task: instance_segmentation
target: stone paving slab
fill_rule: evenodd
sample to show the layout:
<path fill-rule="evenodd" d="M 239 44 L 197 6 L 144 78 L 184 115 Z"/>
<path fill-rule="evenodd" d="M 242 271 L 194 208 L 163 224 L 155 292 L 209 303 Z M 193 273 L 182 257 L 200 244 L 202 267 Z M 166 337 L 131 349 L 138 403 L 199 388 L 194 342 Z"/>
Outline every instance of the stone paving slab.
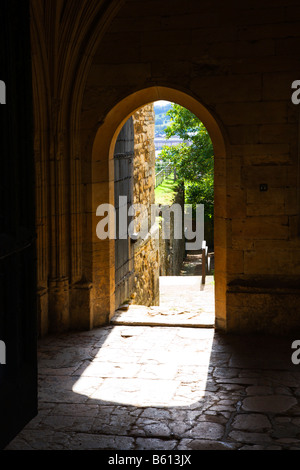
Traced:
<path fill-rule="evenodd" d="M 148 307 L 136 305 L 130 305 L 127 310 L 117 310 L 111 321 L 112 325 L 135 325 L 158 326 L 175 326 L 188 327 L 209 328 L 213 328 L 215 323 L 214 314 L 203 312 L 193 312 L 189 310 L 178 307 L 169 308 L 157 307 Z"/>
<path fill-rule="evenodd" d="M 175 326 L 188 327 L 213 328 L 215 324 L 214 301 L 214 281 L 213 276 L 207 276 L 205 284 L 201 284 L 202 276 L 160 276 L 160 306 L 147 307 L 142 305 L 134 305 L 126 304 L 116 311 L 114 316 L 110 322 L 114 325 L 135 325 L 158 326 Z"/>
<path fill-rule="evenodd" d="M 65 450 L 212 450 L 300 450 L 300 368 L 291 362 L 291 346 L 293 338 L 269 338 L 258 335 L 237 336 L 220 334 L 212 328 L 194 328 L 111 325 L 88 332 L 63 334 L 57 337 L 49 337 L 39 342 L 39 413 L 9 445 L 6 449 Z"/>

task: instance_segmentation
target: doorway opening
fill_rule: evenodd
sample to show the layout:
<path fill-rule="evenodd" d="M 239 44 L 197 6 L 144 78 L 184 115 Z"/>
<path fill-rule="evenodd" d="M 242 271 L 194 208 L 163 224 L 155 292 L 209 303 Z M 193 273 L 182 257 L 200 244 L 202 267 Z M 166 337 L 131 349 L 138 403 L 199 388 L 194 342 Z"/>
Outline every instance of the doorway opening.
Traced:
<path fill-rule="evenodd" d="M 163 253 L 160 257 L 160 307 L 170 308 L 176 322 L 200 326 L 214 326 L 214 240 L 213 231 L 214 209 L 214 169 L 213 146 L 208 133 L 202 122 L 191 112 L 181 105 L 163 100 L 155 102 L 155 125 L 156 175 L 155 189 L 156 203 L 166 205 L 181 203 L 182 211 L 185 215 L 183 222 L 183 238 L 179 240 L 171 236 L 171 240 L 164 241 L 160 246 Z M 193 231 L 193 243 L 189 242 L 190 237 L 187 231 Z M 196 207 L 200 209 L 200 218 L 198 216 Z"/>
<path fill-rule="evenodd" d="M 203 123 L 212 141 L 214 152 L 214 188 L 215 192 L 214 209 L 214 251 L 219 253 L 216 257 L 214 269 L 215 303 L 215 326 L 226 331 L 226 288 L 227 280 L 226 263 L 227 259 L 226 204 L 226 147 L 221 126 L 211 112 L 197 100 L 186 93 L 168 87 L 151 87 L 136 92 L 120 101 L 106 116 L 105 120 L 99 128 L 94 140 L 92 157 L 93 163 L 93 181 L 100 181 L 91 186 L 91 207 L 97 218 L 91 218 L 91 228 L 95 227 L 95 223 L 98 219 L 97 209 L 101 203 L 108 203 L 114 205 L 115 190 L 114 185 L 114 151 L 118 136 L 122 128 L 129 118 L 142 107 L 160 100 L 165 100 L 179 104 L 193 113 Z M 115 239 L 105 240 L 99 240 L 95 233 L 94 245 L 96 249 L 92 254 L 93 258 L 94 279 L 101 278 L 101 284 L 95 283 L 93 290 L 92 318 L 96 327 L 101 325 L 102 312 L 109 312 L 109 323 L 115 316 L 116 311 L 115 294 Z M 106 266 L 105 271 L 101 270 L 97 262 L 100 256 Z M 106 289 L 100 288 L 105 281 Z"/>
<path fill-rule="evenodd" d="M 156 101 L 141 108 L 128 118 L 117 137 L 114 149 L 114 197 L 116 230 L 115 235 L 115 313 L 110 321 L 114 324 L 179 325 L 214 327 L 214 315 L 213 188 L 213 147 L 207 131 L 199 119 L 189 111 L 181 106 L 167 101 Z"/>

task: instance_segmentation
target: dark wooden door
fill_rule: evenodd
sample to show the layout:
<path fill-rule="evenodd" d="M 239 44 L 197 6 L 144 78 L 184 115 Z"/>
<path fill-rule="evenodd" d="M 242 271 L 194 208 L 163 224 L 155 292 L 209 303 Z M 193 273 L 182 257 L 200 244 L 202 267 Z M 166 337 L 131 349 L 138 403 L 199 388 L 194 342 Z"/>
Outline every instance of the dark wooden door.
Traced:
<path fill-rule="evenodd" d="M 0 370 L 0 448 L 2 449 L 37 413 L 36 308 L 36 282 L 35 225 L 34 166 L 33 145 L 31 60 L 29 26 L 29 0 L 2 0 L 0 18 L 0 79 L 6 83 L 6 104 L 0 106 L 0 283 L 0 335 L 1 347 Z"/>
<path fill-rule="evenodd" d="M 115 146 L 114 159 L 115 182 L 114 183 L 116 218 L 116 233 L 117 235 L 115 245 L 115 301 L 117 309 L 124 301 L 130 298 L 133 287 L 133 272 L 134 268 L 133 253 L 133 247 L 128 234 L 128 226 L 130 222 L 128 215 L 128 209 L 133 203 L 133 170 L 134 148 L 134 131 L 132 117 L 125 124 L 120 132 Z M 120 221 L 120 213 L 121 215 L 121 224 Z"/>

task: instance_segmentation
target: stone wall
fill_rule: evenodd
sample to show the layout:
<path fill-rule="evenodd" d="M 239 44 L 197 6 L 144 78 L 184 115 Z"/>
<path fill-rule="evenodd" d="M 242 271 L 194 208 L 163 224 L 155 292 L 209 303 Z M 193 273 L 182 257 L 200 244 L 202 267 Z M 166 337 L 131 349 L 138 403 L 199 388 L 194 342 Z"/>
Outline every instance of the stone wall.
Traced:
<path fill-rule="evenodd" d="M 109 157 L 112 141 L 120 123 L 142 106 L 158 99 L 174 101 L 189 109 L 201 119 L 211 135 L 215 153 L 215 223 L 214 227 L 216 327 L 226 331 L 276 331 L 300 329 L 299 146 L 299 108 L 291 102 L 291 83 L 300 77 L 299 51 L 300 45 L 299 1 L 293 0 L 246 0 L 242 2 L 214 0 L 205 4 L 199 1 L 113 0 L 105 4 L 96 0 L 82 0 L 75 11 L 72 0 L 44 2 L 31 0 L 33 87 L 34 96 L 37 222 L 38 289 L 43 294 L 42 324 L 59 324 L 57 329 L 67 329 L 79 297 L 85 299 L 70 327 L 88 328 L 105 324 L 114 312 L 114 245 L 109 241 L 98 241 L 96 234 L 98 204 L 113 203 L 113 179 Z M 268 191 L 260 191 L 260 184 L 268 184 Z"/>
<path fill-rule="evenodd" d="M 151 104 L 139 109 L 133 116 L 135 158 L 134 156 L 134 187 L 133 196 L 135 204 L 140 204 L 145 212 L 144 216 L 148 218 L 149 231 L 146 237 L 137 241 L 134 245 L 134 289 L 132 297 L 134 304 L 151 305 L 159 305 L 159 275 L 178 275 L 181 267 L 185 252 L 185 244 L 183 238 L 179 240 L 174 238 L 173 219 L 171 215 L 170 232 L 170 237 L 163 239 L 161 225 L 151 227 L 150 221 L 151 211 L 151 205 L 155 203 L 155 150 L 154 139 L 155 121 L 154 106 Z M 179 191 L 174 198 L 174 204 L 180 204 L 183 211 L 184 199 L 183 191 Z M 138 232 L 142 228 L 138 222 L 135 230 Z M 138 211 L 137 216 L 143 216 Z"/>
<path fill-rule="evenodd" d="M 140 204 L 145 213 L 137 213 L 136 216 L 144 216 L 148 218 L 148 226 L 150 230 L 144 239 L 139 239 L 134 245 L 134 270 L 135 274 L 134 281 L 133 304 L 151 305 L 159 305 L 159 244 L 156 234 L 150 228 L 150 206 L 155 203 L 154 187 L 155 183 L 155 154 L 154 137 L 155 117 L 153 103 L 140 109 L 133 115 L 134 131 L 134 146 L 135 152 L 133 173 L 134 171 L 134 187 L 133 194 L 134 204 Z M 138 222 L 136 226 L 136 231 L 139 232 L 141 228 Z"/>
<path fill-rule="evenodd" d="M 300 290 L 289 292 L 288 284 L 299 285 L 300 263 L 298 180 L 298 156 L 297 143 L 299 111 L 291 101 L 291 83 L 300 76 L 297 50 L 300 46 L 299 21 L 295 21 L 295 9 L 299 14 L 299 7 L 292 1 L 277 0 L 265 3 L 249 0 L 240 3 L 215 1 L 203 7 L 201 2 L 191 0 L 184 2 L 146 0 L 146 2 L 126 1 L 112 22 L 104 38 L 105 47 L 100 46 L 90 71 L 86 94 L 94 93 L 97 82 L 99 101 L 105 91 L 113 104 L 127 98 L 131 104 L 139 91 L 153 87 L 153 92 L 161 99 L 170 99 L 190 109 L 203 121 L 211 136 L 215 152 L 215 277 L 216 327 L 228 331 L 279 331 L 300 327 Z M 276 290 L 285 298 L 285 307 L 276 301 Z M 268 183 L 268 191 L 260 191 L 260 183 Z M 131 50 L 130 58 L 124 60 L 124 50 Z M 193 97 L 206 108 L 195 105 L 189 97 Z M 112 107 L 106 102 L 103 117 Z M 288 281 L 282 289 L 282 277 Z M 263 302 L 264 296 L 270 298 L 270 302 Z M 91 114 L 89 109 L 83 116 Z M 179 90 L 189 98 L 180 95 Z M 215 122 L 223 138 L 218 133 Z"/>

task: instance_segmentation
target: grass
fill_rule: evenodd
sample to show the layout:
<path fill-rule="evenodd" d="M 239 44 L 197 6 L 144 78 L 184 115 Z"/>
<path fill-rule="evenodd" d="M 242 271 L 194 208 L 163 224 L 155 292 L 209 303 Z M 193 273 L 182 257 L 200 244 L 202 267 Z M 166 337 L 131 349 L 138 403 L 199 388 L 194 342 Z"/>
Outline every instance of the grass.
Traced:
<path fill-rule="evenodd" d="M 172 205 L 173 202 L 176 195 L 178 191 L 178 182 L 173 180 L 173 176 L 170 176 L 170 177 L 163 181 L 163 183 L 156 188 L 155 189 L 155 203 L 157 204 L 168 205 Z"/>

